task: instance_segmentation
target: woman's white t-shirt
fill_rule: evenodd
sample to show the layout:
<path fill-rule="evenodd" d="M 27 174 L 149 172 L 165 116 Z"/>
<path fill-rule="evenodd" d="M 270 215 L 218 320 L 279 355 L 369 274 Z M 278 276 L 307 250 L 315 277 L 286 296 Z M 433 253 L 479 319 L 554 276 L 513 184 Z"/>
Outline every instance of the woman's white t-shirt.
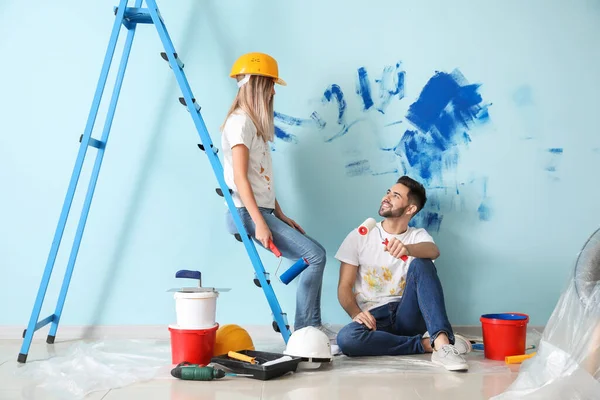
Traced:
<path fill-rule="evenodd" d="M 257 135 L 257 129 L 249 116 L 244 111 L 240 110 L 231 114 L 225 123 L 222 133 L 222 147 L 224 162 L 224 175 L 225 181 L 229 188 L 233 190 L 232 198 L 236 207 L 244 207 L 235 184 L 234 179 L 232 156 L 232 148 L 240 144 L 245 145 L 249 150 L 248 178 L 250 183 L 258 206 L 266 208 L 275 208 L 275 193 L 272 168 L 272 162 L 269 144 Z"/>

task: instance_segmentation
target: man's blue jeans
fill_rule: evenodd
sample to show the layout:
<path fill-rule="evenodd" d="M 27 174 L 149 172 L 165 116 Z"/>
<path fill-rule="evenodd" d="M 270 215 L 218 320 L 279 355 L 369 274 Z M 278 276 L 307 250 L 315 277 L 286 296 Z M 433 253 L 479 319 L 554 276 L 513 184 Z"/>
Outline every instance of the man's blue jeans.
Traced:
<path fill-rule="evenodd" d="M 295 262 L 301 258 L 305 258 L 309 262 L 309 266 L 296 278 L 298 285 L 296 296 L 296 307 L 294 329 L 297 330 L 307 326 L 313 326 L 317 327 L 321 325 L 321 299 L 322 281 L 326 260 L 326 250 L 315 240 L 293 228 L 275 216 L 272 209 L 258 207 L 262 214 L 273 236 L 273 242 L 280 251 L 282 256 Z M 255 238 L 255 225 L 246 208 L 242 207 L 238 211 L 247 232 L 258 244 L 262 246 Z M 228 230 L 232 233 L 238 233 L 229 211 L 226 212 Z M 278 272 L 283 273 L 285 269 Z"/>
<path fill-rule="evenodd" d="M 446 314 L 442 287 L 433 262 L 428 259 L 414 259 L 409 266 L 405 291 L 399 302 L 394 302 L 369 310 L 377 322 L 376 330 L 372 331 L 365 326 L 354 321 L 342 328 L 337 337 L 337 343 L 343 353 L 349 356 L 370 356 L 419 354 L 425 352 L 422 343 L 422 336 L 427 330 L 430 334 L 431 345 L 441 332 L 446 332 L 451 344 L 454 344 L 454 335 Z"/>

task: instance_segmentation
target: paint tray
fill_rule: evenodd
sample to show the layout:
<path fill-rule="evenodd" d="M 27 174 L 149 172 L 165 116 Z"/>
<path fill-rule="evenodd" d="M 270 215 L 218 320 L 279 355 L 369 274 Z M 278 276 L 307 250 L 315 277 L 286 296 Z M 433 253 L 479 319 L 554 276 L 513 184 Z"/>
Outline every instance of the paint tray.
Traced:
<path fill-rule="evenodd" d="M 268 380 L 279 377 L 291 372 L 295 372 L 299 363 L 302 361 L 301 357 L 289 356 L 293 359 L 268 366 L 262 366 L 261 364 L 281 358 L 285 354 L 246 350 L 237 352 L 245 355 L 256 358 L 257 364 L 253 364 L 246 362 L 230 358 L 225 354 L 213 357 L 211 363 L 220 365 L 229 369 L 234 373 L 251 375 L 251 378 L 261 380 Z"/>

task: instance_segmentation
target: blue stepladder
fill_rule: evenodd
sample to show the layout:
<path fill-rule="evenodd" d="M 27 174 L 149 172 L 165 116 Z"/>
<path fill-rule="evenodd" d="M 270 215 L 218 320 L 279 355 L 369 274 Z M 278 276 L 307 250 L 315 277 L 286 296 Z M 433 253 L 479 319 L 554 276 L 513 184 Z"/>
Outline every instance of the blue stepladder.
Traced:
<path fill-rule="evenodd" d="M 255 284 L 263 289 L 273 315 L 273 328 L 281 334 L 286 344 L 289 340 L 290 332 L 286 314 L 282 310 L 256 248 L 246 231 L 231 197 L 232 192 L 225 183 L 222 166 L 200 112 L 200 107 L 196 102 L 186 77 L 183 71 L 184 65 L 175 49 L 155 0 L 135 0 L 134 7 L 128 7 L 129 0 L 120 0 L 119 5 L 114 9 L 115 19 L 101 71 L 84 132 L 80 138 L 80 146 L 46 264 L 28 325 L 23 334 L 23 342 L 17 361 L 25 364 L 35 331 L 51 323 L 46 342 L 50 344 L 54 343 L 78 253 L 107 144 L 136 30 L 138 24 L 154 24 L 165 51 L 160 56 L 167 61 L 174 74 L 183 96 L 179 98 L 179 102 L 187 107 L 202 143 L 197 145 L 206 153 L 219 185 L 216 190 L 219 195 L 223 196 L 230 211 L 235 225 L 239 233 L 235 235 L 244 245 L 255 271 Z M 53 314 L 41 320 L 39 318 L 60 245 L 87 151 L 89 147 L 95 147 L 97 151 L 88 187 L 55 310 Z M 123 50 L 100 141 L 91 137 L 120 32 L 123 25 L 127 30 L 127 35 Z M 146 8 L 141 8 L 145 1 Z"/>

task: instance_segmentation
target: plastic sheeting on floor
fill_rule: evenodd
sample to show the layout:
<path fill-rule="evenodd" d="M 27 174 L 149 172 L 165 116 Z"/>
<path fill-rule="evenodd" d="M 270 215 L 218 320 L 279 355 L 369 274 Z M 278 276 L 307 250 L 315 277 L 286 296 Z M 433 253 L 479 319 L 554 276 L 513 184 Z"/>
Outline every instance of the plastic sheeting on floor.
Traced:
<path fill-rule="evenodd" d="M 588 239 L 579 255 L 568 285 L 562 294 L 544 330 L 536 356 L 523 363 L 517 378 L 505 392 L 493 398 L 493 400 L 510 400 L 514 399 L 535 400 L 600 400 L 600 323 L 600 229 Z"/>
<path fill-rule="evenodd" d="M 70 347 L 66 354 L 52 357 L 43 361 L 31 361 L 19 368 L 16 373 L 23 377 L 32 379 L 34 386 L 50 393 L 59 399 L 81 399 L 92 392 L 124 387 L 134 383 L 146 381 L 162 377 L 170 377 L 171 361 L 171 351 L 169 342 L 144 341 L 140 340 L 124 340 L 120 341 L 94 342 L 93 343 L 79 342 Z M 34 398 L 33 390 L 29 391 L 25 390 L 23 394 L 27 398 Z"/>

